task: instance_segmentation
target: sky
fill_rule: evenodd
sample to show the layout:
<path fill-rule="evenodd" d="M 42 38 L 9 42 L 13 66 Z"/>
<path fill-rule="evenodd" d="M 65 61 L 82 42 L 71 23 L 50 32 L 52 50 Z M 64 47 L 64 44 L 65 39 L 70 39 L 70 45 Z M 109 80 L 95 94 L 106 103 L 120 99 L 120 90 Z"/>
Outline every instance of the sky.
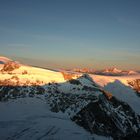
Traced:
<path fill-rule="evenodd" d="M 56 68 L 84 68 L 103 69 L 109 67 L 116 67 L 122 69 L 127 69 L 140 70 L 140 0 L 0 0 L 0 55 L 12 58 L 21 62 L 24 63 L 41 67 Z"/>

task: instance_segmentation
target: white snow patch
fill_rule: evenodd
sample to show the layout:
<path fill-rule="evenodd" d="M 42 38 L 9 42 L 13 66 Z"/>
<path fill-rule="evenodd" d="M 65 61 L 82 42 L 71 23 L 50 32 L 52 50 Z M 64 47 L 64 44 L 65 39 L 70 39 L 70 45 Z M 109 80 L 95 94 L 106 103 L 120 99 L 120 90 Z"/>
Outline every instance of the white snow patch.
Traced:
<path fill-rule="evenodd" d="M 78 126 L 73 122 L 64 114 L 59 112 L 60 113 L 54 113 L 50 111 L 48 106 L 42 98 L 43 97 L 39 96 L 41 97 L 28 98 L 20 98 L 16 100 L 11 100 L 7 102 L 0 102 L 0 113 L 1 111 L 0 120 L 0 138 L 3 140 L 9 139 L 28 140 L 36 140 L 40 139 L 43 140 L 47 139 L 60 140 L 65 140 L 65 139 L 69 140 L 73 139 L 74 140 L 92 140 L 93 136 L 96 140 L 108 140 L 112 138 L 101 137 L 103 136 L 92 135 L 87 132 L 82 128 Z"/>

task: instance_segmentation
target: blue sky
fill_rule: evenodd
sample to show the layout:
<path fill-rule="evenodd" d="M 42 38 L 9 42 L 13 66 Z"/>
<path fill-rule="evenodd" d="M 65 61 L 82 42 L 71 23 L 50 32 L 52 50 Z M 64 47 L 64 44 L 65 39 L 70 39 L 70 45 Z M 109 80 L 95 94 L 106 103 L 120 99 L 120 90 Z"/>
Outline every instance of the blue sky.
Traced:
<path fill-rule="evenodd" d="M 124 69 L 135 69 L 140 70 L 140 7 L 140 0 L 0 0 L 0 55 L 2 55 L 13 58 L 25 63 L 43 67 L 58 68 L 89 67 L 90 68 L 100 69 L 108 67 L 116 67 Z"/>

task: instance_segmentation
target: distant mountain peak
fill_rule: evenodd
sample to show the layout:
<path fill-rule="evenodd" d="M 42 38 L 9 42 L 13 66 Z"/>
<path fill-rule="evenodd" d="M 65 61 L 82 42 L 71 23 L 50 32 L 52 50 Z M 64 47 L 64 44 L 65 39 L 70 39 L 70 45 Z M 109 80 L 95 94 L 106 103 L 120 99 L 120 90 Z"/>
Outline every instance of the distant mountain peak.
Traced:
<path fill-rule="evenodd" d="M 114 67 L 115 68 L 111 68 L 105 69 L 105 72 L 109 72 L 118 73 L 122 72 L 122 70 L 118 69 Z"/>

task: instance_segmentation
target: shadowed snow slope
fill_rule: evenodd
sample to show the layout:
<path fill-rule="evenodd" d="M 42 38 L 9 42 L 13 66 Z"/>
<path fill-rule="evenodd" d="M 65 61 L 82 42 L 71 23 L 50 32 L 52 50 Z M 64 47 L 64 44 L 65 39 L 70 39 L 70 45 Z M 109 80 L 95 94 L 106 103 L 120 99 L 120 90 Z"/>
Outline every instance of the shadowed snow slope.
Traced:
<path fill-rule="evenodd" d="M 111 138 L 107 138 L 102 136 L 92 135 L 88 132 L 87 132 L 82 128 L 77 125 L 73 122 L 70 119 L 67 115 L 61 112 L 55 113 L 51 112 L 48 104 L 46 104 L 46 99 L 45 101 L 44 96 L 39 95 L 34 97 L 19 98 L 15 100 L 10 100 L 7 102 L 1 102 L 0 105 L 0 113 L 1 111 L 0 120 L 0 138 L 3 140 L 33 140 L 66 140 L 64 139 L 71 140 L 93 140 L 93 136 L 95 140 L 111 140 Z"/>
<path fill-rule="evenodd" d="M 104 87 L 105 90 L 111 92 L 114 96 L 123 101 L 128 103 L 139 115 L 140 113 L 140 99 L 136 94 L 134 90 L 128 86 L 124 85 L 124 84 L 117 80 L 114 82 L 110 83 Z"/>
<path fill-rule="evenodd" d="M 136 79 L 140 79 L 140 74 L 136 74 L 138 75 L 124 76 L 106 76 L 94 75 L 90 75 L 96 83 L 102 87 L 107 91 L 111 93 L 117 98 L 123 101 L 128 103 L 139 115 L 140 113 L 140 108 L 139 110 L 140 102 L 140 98 L 138 97 L 136 93 L 128 83 L 130 81 L 132 81 Z"/>
<path fill-rule="evenodd" d="M 68 117 L 61 113 L 54 113 L 50 111 L 48 106 L 43 99 L 42 100 L 40 96 L 37 98 L 38 97 L 30 98 L 23 98 L 15 100 L 12 100 L 8 102 L 4 103 L 0 103 L 0 113 L 1 111 L 0 120 L 0 139 L 3 140 L 32 140 L 52 140 L 50 139 L 57 140 L 65 140 L 67 137 L 67 140 L 77 139 L 82 140 L 91 139 L 91 135 L 83 129 L 79 127 L 71 121 Z"/>

